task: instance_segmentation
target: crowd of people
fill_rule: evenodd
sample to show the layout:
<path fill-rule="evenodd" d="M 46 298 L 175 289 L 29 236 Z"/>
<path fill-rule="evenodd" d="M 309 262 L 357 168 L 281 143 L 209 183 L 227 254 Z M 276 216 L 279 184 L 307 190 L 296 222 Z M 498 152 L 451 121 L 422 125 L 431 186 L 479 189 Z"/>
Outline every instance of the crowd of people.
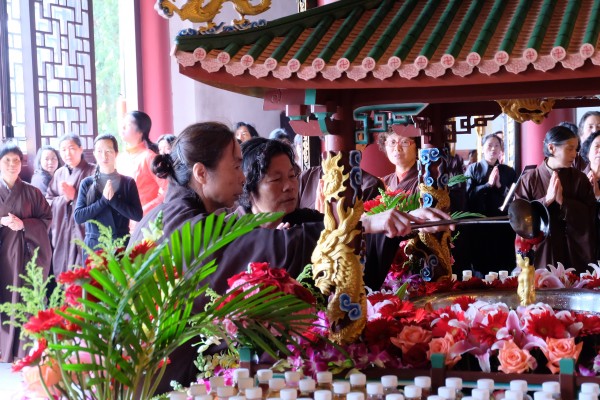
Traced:
<path fill-rule="evenodd" d="M 272 132 L 271 139 L 262 138 L 249 123 L 239 122 L 234 131 L 221 123 L 207 122 L 190 125 L 178 135 L 163 135 L 155 144 L 150 140 L 151 120 L 147 114 L 136 110 L 125 117 L 121 133 L 124 148 L 120 151 L 117 137 L 102 134 L 94 140 L 94 163 L 86 161 L 80 138 L 71 134 L 61 137 L 57 150 L 47 146 L 40 149 L 36 157 L 34 175 L 30 185 L 19 178 L 23 154 L 17 146 L 7 143 L 0 150 L 0 265 L 11 265 L 10 271 L 0 274 L 0 302 L 19 300 L 4 288 L 8 285 L 20 286 L 19 275 L 37 247 L 37 262 L 47 274 L 58 275 L 75 265 L 82 265 L 88 254 L 72 241 L 77 238 L 92 250 L 98 243 L 99 231 L 97 221 L 110 228 L 115 240 L 131 237 L 131 244 L 141 240 L 143 231 L 162 211 L 164 238 L 190 220 L 193 225 L 212 213 L 239 214 L 282 211 L 285 215 L 274 224 L 257 229 L 238 239 L 228 247 L 244 251 L 221 250 L 216 256 L 219 269 L 209 279 L 213 289 L 222 293 L 226 288 L 226 278 L 244 269 L 249 262 L 267 262 L 297 275 L 308 262 L 323 228 L 323 216 L 319 211 L 319 184 L 322 174 L 320 166 L 301 172 L 292 144 L 295 140 L 282 130 Z M 585 114 L 577 133 L 564 126 L 552 128 L 546 135 L 543 145 L 545 160 L 536 169 L 518 180 L 515 170 L 500 163 L 503 147 L 502 137 L 495 133 L 482 139 L 482 160 L 470 164 L 465 174 L 469 177 L 467 184 L 452 189 L 452 211 L 473 211 L 489 216 L 501 215 L 499 208 L 512 185 L 518 181 L 516 197 L 543 202 L 550 212 L 551 231 L 536 260 L 536 266 L 560 263 L 580 270 L 597 259 L 597 202 L 600 198 L 600 112 Z M 411 234 L 411 223 L 450 218 L 448 214 L 433 208 L 420 208 L 409 213 L 392 210 L 362 218 L 366 245 L 365 283 L 374 289 L 380 286 L 404 236 Z M 419 141 L 390 131 L 379 135 L 378 144 L 396 170 L 381 180 L 363 171 L 363 200 L 378 196 L 380 188 L 417 193 L 419 180 L 418 157 Z M 514 267 L 514 233 L 504 225 L 494 229 L 467 231 L 457 251 L 465 256 L 467 267 L 486 274 L 490 258 Z M 5 363 L 21 355 L 15 329 L 3 324 L 0 333 L 0 359 Z M 450 174 L 462 174 L 462 162 L 452 163 Z M 169 375 L 185 382 L 185 376 Z M 433 227 L 430 232 L 446 229 Z"/>

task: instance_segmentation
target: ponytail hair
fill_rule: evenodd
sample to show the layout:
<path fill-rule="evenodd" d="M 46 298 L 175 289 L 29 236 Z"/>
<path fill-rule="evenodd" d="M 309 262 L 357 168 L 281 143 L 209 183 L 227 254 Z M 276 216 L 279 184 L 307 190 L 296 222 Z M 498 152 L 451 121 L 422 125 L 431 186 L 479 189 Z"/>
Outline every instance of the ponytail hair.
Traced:
<path fill-rule="evenodd" d="M 133 111 L 128 114 L 133 118 L 138 129 L 142 134 L 142 141 L 145 142 L 146 147 L 152 151 L 157 154 L 159 153 L 157 144 L 151 141 L 149 134 L 152 126 L 152 121 L 148 114 L 141 111 Z"/>
<path fill-rule="evenodd" d="M 160 178 L 166 179 L 179 186 L 187 187 L 190 181 L 194 164 L 199 163 L 203 164 L 207 170 L 212 171 L 216 169 L 218 163 L 222 158 L 224 150 L 235 141 L 234 133 L 224 124 L 216 122 L 204 122 L 194 124 L 187 127 L 178 135 L 174 143 L 170 154 L 160 154 L 155 157 L 152 164 L 152 172 Z"/>
<path fill-rule="evenodd" d="M 99 165 L 96 165 L 92 184 L 90 186 L 86 195 L 86 205 L 88 206 L 95 202 L 102 194 L 98 187 L 99 176 L 100 174 Z M 100 140 L 110 140 L 116 153 L 118 153 L 118 142 L 114 135 L 107 134 L 103 134 L 95 138 L 94 143 L 94 147 Z"/>

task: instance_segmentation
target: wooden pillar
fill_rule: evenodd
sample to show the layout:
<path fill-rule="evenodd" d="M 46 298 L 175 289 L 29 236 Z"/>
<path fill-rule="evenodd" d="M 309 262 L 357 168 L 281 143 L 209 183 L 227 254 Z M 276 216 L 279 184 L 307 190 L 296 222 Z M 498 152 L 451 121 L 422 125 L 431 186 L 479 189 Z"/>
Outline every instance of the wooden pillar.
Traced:
<path fill-rule="evenodd" d="M 140 20 L 139 29 L 140 54 L 138 62 L 141 75 L 141 88 L 140 109 L 148 114 L 152 120 L 151 138 L 155 141 L 158 136 L 167 133 L 173 133 L 172 92 L 171 82 L 169 22 L 159 16 L 151 5 L 142 0 L 139 6 L 139 16 Z"/>
<path fill-rule="evenodd" d="M 8 32 L 8 21 L 7 2 L 3 1 L 0 5 L 0 104 L 1 110 L 0 121 L 2 125 L 2 139 L 8 139 L 14 137 L 12 122 L 11 103 L 10 78 L 9 71 Z"/>
<path fill-rule="evenodd" d="M 543 149 L 543 142 L 546 132 L 553 127 L 564 121 L 571 122 L 577 125 L 575 109 L 553 109 L 548 115 L 541 124 L 537 124 L 531 121 L 528 121 L 521 124 L 521 165 L 524 167 L 528 165 L 538 165 L 544 160 Z"/>

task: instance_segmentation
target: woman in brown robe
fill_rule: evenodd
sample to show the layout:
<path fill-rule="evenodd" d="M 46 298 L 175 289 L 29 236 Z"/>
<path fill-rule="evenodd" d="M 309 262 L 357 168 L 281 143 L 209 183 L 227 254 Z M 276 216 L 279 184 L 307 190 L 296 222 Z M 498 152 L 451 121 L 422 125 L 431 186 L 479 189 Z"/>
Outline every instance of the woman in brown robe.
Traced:
<path fill-rule="evenodd" d="M 600 131 L 596 131 L 589 136 L 583 143 L 580 152 L 583 160 L 588 164 L 586 168 L 583 172 L 587 175 L 589 181 L 593 188 L 594 195 L 596 199 L 598 211 L 599 211 L 596 221 L 597 227 L 597 237 L 600 237 Z M 600 260 L 600 246 L 598 246 L 596 259 Z"/>
<path fill-rule="evenodd" d="M 19 177 L 23 155 L 20 149 L 16 145 L 8 143 L 0 149 L 0 263 L 2 269 L 0 276 L 0 303 L 9 302 L 16 303 L 20 301 L 18 294 L 12 292 L 7 289 L 8 284 L 19 288 L 23 280 L 18 276 L 24 273 L 26 265 L 30 260 L 36 248 L 38 248 L 36 264 L 44 270 L 44 276 L 48 275 L 51 258 L 51 248 L 48 236 L 48 229 L 52 216 L 51 211 L 44 197 L 38 189 L 23 181 Z M 12 362 L 14 357 L 21 357 L 25 355 L 18 339 L 19 331 L 12 325 L 4 324 L 9 317 L 2 313 L 0 320 L 2 324 L 0 330 L 0 362 Z"/>
<path fill-rule="evenodd" d="M 545 268 L 548 264 L 556 266 L 559 261 L 566 267 L 574 268 L 579 272 L 584 272 L 589 262 L 596 262 L 596 201 L 592 187 L 586 175 L 571 166 L 577 154 L 578 136 L 565 127 L 557 126 L 548 131 L 543 142 L 545 159 L 536 169 L 523 176 L 516 190 L 516 197 L 528 200 L 537 200 L 546 205 L 550 214 L 550 231 L 548 237 L 538 247 L 535 258 L 535 268 Z"/>
<path fill-rule="evenodd" d="M 418 182 L 419 184 L 417 163 L 418 149 L 416 141 L 413 138 L 401 136 L 393 132 L 383 132 L 379 134 L 377 142 L 380 150 L 386 153 L 387 158 L 396 167 L 394 172 L 382 178 L 387 190 L 393 191 L 400 190 L 411 194 L 418 192 Z"/>
<path fill-rule="evenodd" d="M 511 186 L 517 179 L 515 170 L 509 166 L 500 163 L 499 159 L 504 147 L 501 137 L 496 132 L 483 137 L 482 142 L 483 160 L 469 165 L 465 175 L 471 178 L 467 181 L 468 211 L 482 214 L 489 217 L 507 215 L 507 211 L 499 211 Z M 474 269 L 485 275 L 492 270 L 505 269 L 513 269 L 516 263 L 514 248 L 515 233 L 508 224 L 484 224 L 482 225 L 474 225 L 465 230 L 471 240 L 462 244 L 469 246 L 468 257 L 470 262 Z"/>
<path fill-rule="evenodd" d="M 87 162 L 83 157 L 83 150 L 79 136 L 69 133 L 61 138 L 59 144 L 59 151 L 65 164 L 56 171 L 46 194 L 46 198 L 50 204 L 52 211 L 51 238 L 53 249 L 52 263 L 53 275 L 57 276 L 66 271 L 74 265 L 82 265 L 82 253 L 80 248 L 74 244 L 74 238 L 83 241 L 85 234 L 84 225 L 75 222 L 73 214 L 80 185 L 83 179 L 94 174 L 95 165 Z"/>

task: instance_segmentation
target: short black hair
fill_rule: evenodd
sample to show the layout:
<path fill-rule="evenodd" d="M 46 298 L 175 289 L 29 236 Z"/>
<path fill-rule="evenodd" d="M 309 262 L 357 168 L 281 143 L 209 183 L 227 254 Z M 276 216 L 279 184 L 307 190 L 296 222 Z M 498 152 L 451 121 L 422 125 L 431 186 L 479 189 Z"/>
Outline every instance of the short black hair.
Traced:
<path fill-rule="evenodd" d="M 545 157 L 551 157 L 552 155 L 549 150 L 548 147 L 549 144 L 560 145 L 569 140 L 574 138 L 578 139 L 578 136 L 568 128 L 561 126 L 555 126 L 548 131 L 545 136 L 543 143 L 543 152 Z"/>
<path fill-rule="evenodd" d="M 279 140 L 269 139 L 259 137 L 248 140 L 241 145 L 242 157 L 242 167 L 246 180 L 243 187 L 243 193 L 240 198 L 239 202 L 246 212 L 250 212 L 252 206 L 251 201 L 251 194 L 257 194 L 259 182 L 263 179 L 270 165 L 272 158 L 283 153 L 289 158 L 291 164 L 299 175 L 300 170 L 294 161 L 294 152 L 291 146 L 287 143 Z"/>
<path fill-rule="evenodd" d="M 241 121 L 236 123 L 235 130 L 236 130 L 242 127 L 246 127 L 252 138 L 260 136 L 254 126 L 246 122 Z"/>
<path fill-rule="evenodd" d="M 18 145 L 12 141 L 9 141 L 2 145 L 0 149 L 0 159 L 2 158 L 6 155 L 10 153 L 17 154 L 22 162 L 24 157 L 22 150 L 18 147 Z"/>
<path fill-rule="evenodd" d="M 600 131 L 595 131 L 597 132 L 594 132 L 585 140 L 581 146 L 580 156 L 588 163 L 590 163 L 589 157 L 588 157 L 592 142 L 598 137 L 600 136 Z"/>

